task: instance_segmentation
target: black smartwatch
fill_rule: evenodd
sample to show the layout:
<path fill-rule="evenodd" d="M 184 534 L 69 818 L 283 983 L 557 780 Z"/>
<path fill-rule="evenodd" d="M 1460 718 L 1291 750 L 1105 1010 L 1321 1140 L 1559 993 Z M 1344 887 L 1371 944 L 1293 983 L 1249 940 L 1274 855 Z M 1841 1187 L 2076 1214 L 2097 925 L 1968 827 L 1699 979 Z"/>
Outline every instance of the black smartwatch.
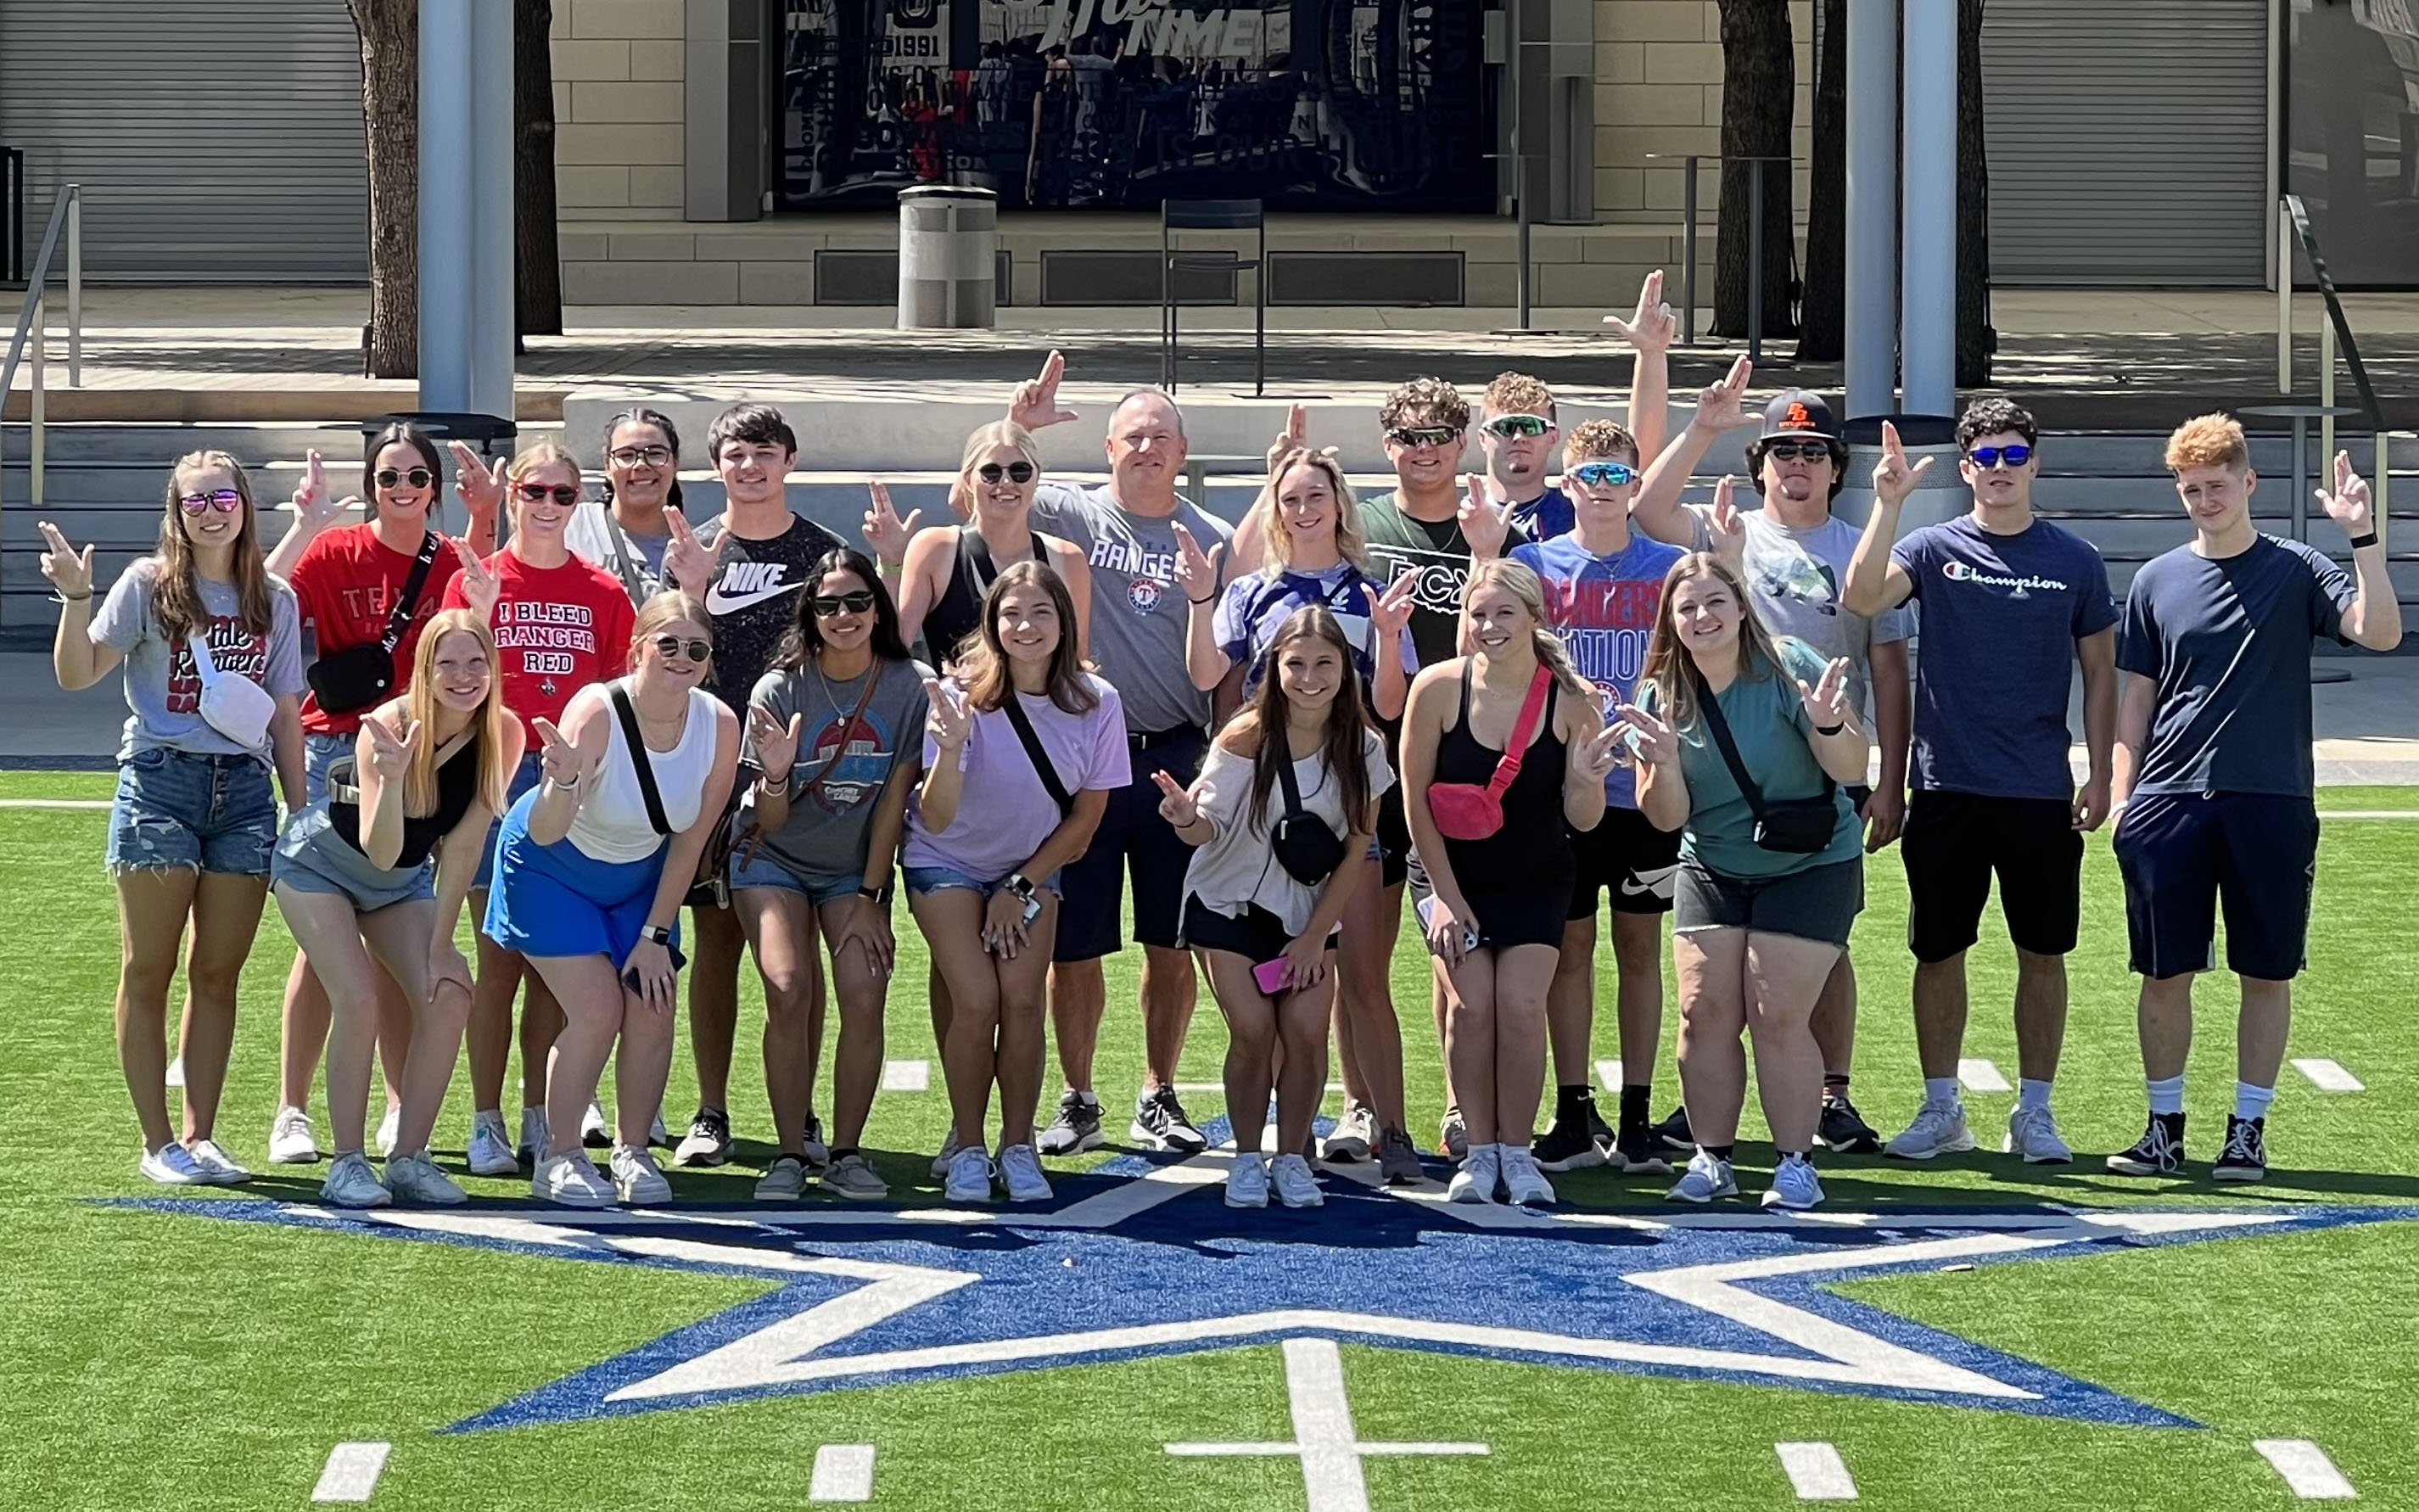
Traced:
<path fill-rule="evenodd" d="M 893 894 L 893 884 L 886 882 L 879 888 L 862 886 L 857 890 L 860 897 L 881 907 L 887 907 L 891 902 Z"/>
<path fill-rule="evenodd" d="M 2375 531 L 2372 530 L 2365 533 L 2349 537 L 2349 543 L 2351 549 L 2356 550 L 2378 545 L 2380 539 Z"/>
<path fill-rule="evenodd" d="M 1022 900 L 1031 902 L 1036 894 L 1036 885 L 1020 872 L 1010 873 L 1005 880 L 1003 886 Z"/>

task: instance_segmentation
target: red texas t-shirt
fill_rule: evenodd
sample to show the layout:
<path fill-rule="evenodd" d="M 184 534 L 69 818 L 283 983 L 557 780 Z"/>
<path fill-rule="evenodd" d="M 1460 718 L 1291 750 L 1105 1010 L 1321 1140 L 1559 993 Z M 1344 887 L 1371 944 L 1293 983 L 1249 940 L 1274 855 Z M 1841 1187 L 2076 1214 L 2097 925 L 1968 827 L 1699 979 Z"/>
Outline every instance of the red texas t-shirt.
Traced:
<path fill-rule="evenodd" d="M 626 668 L 635 614 L 626 592 L 615 577 L 574 556 L 556 568 L 531 567 L 507 548 L 486 559 L 485 565 L 499 580 L 499 594 L 491 623 L 498 648 L 505 705 L 527 724 L 538 717 L 559 723 L 565 704 L 580 687 L 622 674 Z M 468 607 L 458 580 L 446 593 L 443 608 Z M 538 748 L 532 732 L 529 749 Z"/>
<path fill-rule="evenodd" d="M 289 578 L 302 622 L 314 628 L 316 656 L 323 657 L 351 647 L 379 640 L 385 633 L 390 609 L 411 572 L 418 548 L 401 553 L 380 543 L 371 523 L 333 528 L 313 540 L 299 558 Z M 405 691 L 422 625 L 433 615 L 461 563 L 455 542 L 442 537 L 393 656 L 397 676 L 394 693 Z M 303 729 L 314 733 L 350 734 L 357 731 L 363 709 L 337 716 L 319 709 L 315 694 L 304 697 L 300 711 Z"/>

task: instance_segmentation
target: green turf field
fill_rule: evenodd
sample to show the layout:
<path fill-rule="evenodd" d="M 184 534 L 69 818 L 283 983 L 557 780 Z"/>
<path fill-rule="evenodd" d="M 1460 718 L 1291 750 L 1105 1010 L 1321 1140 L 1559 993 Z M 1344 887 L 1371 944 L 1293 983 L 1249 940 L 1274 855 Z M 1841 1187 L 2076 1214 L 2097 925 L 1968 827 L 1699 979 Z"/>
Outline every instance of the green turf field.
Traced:
<path fill-rule="evenodd" d="M 787 1508 L 808 1504 L 820 1445 L 872 1445 L 871 1506 L 912 1508 L 1734 1508 L 1794 1505 L 1776 1443 L 1832 1445 L 1864 1502 L 1880 1508 L 2280 1508 L 2296 1499 L 2255 1441 L 2314 1440 L 2369 1505 L 2419 1507 L 2419 1220 L 2313 1227 L 2180 1244 L 2102 1244 L 2025 1262 L 1949 1268 L 1950 1261 L 1822 1283 L 1841 1317 L 1911 1320 L 2191 1427 L 1811 1389 L 1702 1372 L 1649 1374 L 1376 1345 L 1354 1334 L 1340 1347 L 1353 1426 L 1362 1441 L 1469 1441 L 1486 1456 L 1376 1457 L 1365 1461 L 1365 1503 L 1308 1483 L 1300 1458 L 1175 1458 L 1169 1441 L 1286 1443 L 1289 1369 L 1273 1336 L 1228 1347 L 807 1393 L 746 1396 L 625 1417 L 535 1412 L 529 1426 L 441 1432 L 768 1293 L 765 1275 L 679 1265 L 597 1264 L 544 1247 L 469 1246 L 107 1205 L 156 1196 L 133 1172 L 134 1126 L 110 1043 L 116 947 L 100 809 L 0 808 L 0 913 L 15 924 L 0 1055 L 0 1365 L 8 1385 L 0 1506 L 144 1509 L 300 1506 L 340 1443 L 392 1444 L 372 1504 L 412 1507 Z M 2319 1093 L 2288 1067 L 2271 1119 L 2274 1172 L 2263 1187 L 2129 1181 L 2099 1175 L 2098 1157 L 2139 1133 L 2141 1092 L 2121 902 L 2104 837 L 2093 841 L 2058 1113 L 2084 1157 L 2064 1171 L 1953 1156 L 1928 1169 L 1827 1157 L 1831 1208 L 1905 1214 L 1931 1204 L 2057 1203 L 2226 1214 L 2399 1204 L 2419 1219 L 2419 820 L 2331 821 L 2292 1056 L 2332 1057 L 2367 1085 Z M 1212 1191 L 1180 1196 L 1147 1215 L 1130 1272 L 1094 1265 L 1088 1238 L 1034 1282 L 991 1279 L 920 1309 L 998 1296 L 987 1337 L 1021 1333 L 1072 1297 L 1104 1315 L 1155 1304 L 1150 1288 L 1327 1287 L 1371 1311 L 1371 1276 L 1412 1274 L 1437 1294 L 1491 1297 L 1509 1327 L 1573 1329 L 1550 1288 L 1529 1288 L 1516 1248 L 1489 1250 L 1440 1216 L 1405 1263 L 1393 1228 L 1312 1214 L 1228 1214 Z M 1903 881 L 1893 856 L 1872 869 L 1858 952 L 1863 992 L 1858 1102 L 1886 1134 L 1915 1111 Z M 219 1134 L 236 1157 L 259 1166 L 274 1096 L 277 1000 L 291 946 L 271 906 L 244 984 L 243 1022 Z M 936 1064 L 931 1091 L 882 1094 L 869 1137 L 901 1205 L 932 1201 L 925 1164 L 947 1120 Z M 2204 1172 L 2232 1089 L 2230 989 L 2206 983 L 2189 1090 L 2193 1156 Z M 743 1164 L 719 1173 L 673 1174 L 684 1201 L 744 1204 L 765 1152 L 752 1006 L 743 1011 L 734 1117 Z M 1416 1134 L 1432 1140 L 1440 1107 L 1423 955 L 1397 956 Z M 2015 1074 L 2005 944 L 1975 952 L 1968 1053 Z M 1131 966 L 1113 962 L 1100 1084 L 1116 1125 L 1140 1071 Z M 1573 1209 L 1660 1222 L 1662 1180 L 1595 1171 L 1555 1178 Z M 919 985 L 925 976 L 904 912 L 888 1055 L 932 1058 Z M 970 1266 L 1048 1261 L 1062 1240 L 1009 1225 L 942 1234 Z M 1583 1254 L 1571 1310 L 1626 1295 L 1623 1274 L 1658 1262 L 1610 1244 Z M 106 775 L 0 773 L 0 800 L 106 798 Z M 318 1171 L 272 1171 L 254 1191 L 203 1194 L 206 1202 L 316 1196 Z M 1214 1082 L 1225 1042 L 1214 1011 L 1196 1019 L 1183 1076 Z M 2419 790 L 2331 789 L 2330 810 L 2419 811 Z M 1968 1093 L 1977 1132 L 1994 1149 L 2011 1096 Z M 468 1125 L 465 1073 L 439 1130 L 442 1162 Z M 526 1184 L 464 1179 L 481 1203 L 520 1207 Z M 1741 1183 L 1752 1200 L 1769 1168 L 1768 1148 L 1742 1145 Z M 676 1063 L 670 1119 L 687 1113 L 693 1082 Z M 1672 1100 L 1668 1031 L 1656 1110 Z M 813 1257 L 824 1231 L 778 1241 Z M 1190 1094 L 1197 1116 L 1219 1111 L 1212 1094 Z"/>

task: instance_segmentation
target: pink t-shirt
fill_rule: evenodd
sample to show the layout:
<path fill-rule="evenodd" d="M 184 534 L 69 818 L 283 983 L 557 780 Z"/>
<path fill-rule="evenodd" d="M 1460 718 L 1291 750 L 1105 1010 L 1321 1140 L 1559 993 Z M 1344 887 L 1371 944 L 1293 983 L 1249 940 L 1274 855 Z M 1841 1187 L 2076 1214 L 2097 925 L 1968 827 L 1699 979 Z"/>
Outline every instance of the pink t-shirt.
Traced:
<path fill-rule="evenodd" d="M 922 822 L 919 793 L 910 800 L 904 864 L 907 868 L 944 867 L 989 883 L 1004 877 L 1030 859 L 1062 818 L 1004 710 L 975 711 L 959 764 L 965 777 L 957 810 L 946 831 L 933 834 Z M 1086 714 L 1069 714 L 1043 695 L 1017 694 L 1040 744 L 1052 761 L 1062 786 L 1071 795 L 1086 790 L 1116 790 L 1129 785 L 1132 776 L 1122 705 L 1117 690 L 1101 678 L 1085 673 L 1085 683 L 1099 701 Z M 939 762 L 939 747 L 927 733 L 923 755 L 928 769 Z M 963 696 L 963 688 L 954 678 L 944 680 L 948 688 Z"/>

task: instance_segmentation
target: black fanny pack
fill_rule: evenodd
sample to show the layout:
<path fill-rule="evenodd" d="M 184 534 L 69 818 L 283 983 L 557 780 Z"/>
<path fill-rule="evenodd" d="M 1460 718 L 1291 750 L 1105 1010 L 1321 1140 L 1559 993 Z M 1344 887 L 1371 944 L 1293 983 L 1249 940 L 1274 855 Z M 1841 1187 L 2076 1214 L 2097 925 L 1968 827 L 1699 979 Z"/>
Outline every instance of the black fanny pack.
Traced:
<path fill-rule="evenodd" d="M 382 639 L 316 657 L 307 670 L 306 678 L 322 712 L 342 715 L 371 707 L 392 693 L 398 683 L 393 653 L 412 617 L 415 603 L 430 574 L 441 537 L 432 529 L 424 533 L 421 549 L 390 613 Z"/>
<path fill-rule="evenodd" d="M 1346 841 L 1322 819 L 1303 810 L 1288 748 L 1277 764 L 1286 811 L 1276 822 L 1271 836 L 1271 851 L 1278 862 L 1290 876 L 1308 887 L 1326 881 L 1346 856 Z M 1264 733 L 1263 738 L 1287 739 L 1281 730 L 1271 736 Z"/>
<path fill-rule="evenodd" d="M 1752 837 L 1758 847 L 1777 853 L 1812 855 L 1829 848 L 1840 823 L 1835 783 L 1826 772 L 1820 797 L 1767 802 L 1745 766 L 1714 693 L 1700 677 L 1696 686 L 1709 733 L 1756 820 Z"/>

